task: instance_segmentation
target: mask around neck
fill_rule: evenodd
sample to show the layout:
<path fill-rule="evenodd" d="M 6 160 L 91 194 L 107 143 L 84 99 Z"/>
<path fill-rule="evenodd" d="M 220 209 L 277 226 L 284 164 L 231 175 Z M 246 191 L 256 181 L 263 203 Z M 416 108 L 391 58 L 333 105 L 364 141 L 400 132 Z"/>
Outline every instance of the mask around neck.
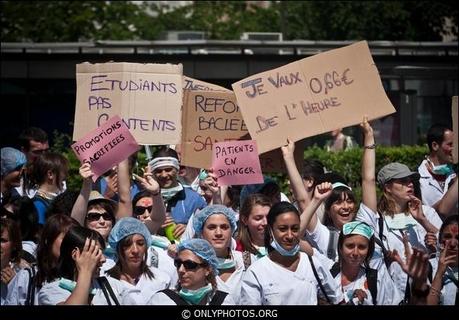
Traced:
<path fill-rule="evenodd" d="M 212 287 L 210 283 L 208 285 L 195 290 L 191 290 L 183 288 L 179 291 L 179 295 L 185 300 L 190 303 L 194 305 L 198 304 L 203 298 L 206 294 L 212 291 Z"/>
<path fill-rule="evenodd" d="M 290 250 L 287 250 L 282 247 L 276 240 L 271 231 L 272 241 L 270 244 L 277 252 L 283 256 L 286 256 L 291 257 L 296 255 L 299 251 L 300 247 L 299 243 Z"/>
<path fill-rule="evenodd" d="M 385 215 L 385 220 L 389 228 L 393 230 L 405 230 L 413 226 L 417 225 L 417 221 L 410 215 L 406 215 L 405 213 L 398 213 L 393 216 L 394 217 L 386 216 Z"/>

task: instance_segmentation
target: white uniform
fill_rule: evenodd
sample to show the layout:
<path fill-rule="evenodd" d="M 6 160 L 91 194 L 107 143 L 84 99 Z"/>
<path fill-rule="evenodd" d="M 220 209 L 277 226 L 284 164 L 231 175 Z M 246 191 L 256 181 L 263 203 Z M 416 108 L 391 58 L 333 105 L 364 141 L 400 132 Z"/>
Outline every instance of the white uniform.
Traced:
<path fill-rule="evenodd" d="M 300 259 L 296 271 L 291 271 L 279 265 L 266 256 L 257 261 L 250 266 L 245 273 L 242 283 L 241 298 L 241 305 L 317 305 L 318 301 L 317 296 L 322 294 L 306 253 L 300 252 Z M 317 258 L 313 256 L 312 258 L 316 269 L 322 284 L 326 292 L 332 303 L 336 304 L 342 301 L 343 297 L 338 285 L 333 278 L 327 268 L 323 266 Z"/>
<path fill-rule="evenodd" d="M 377 284 L 376 305 L 398 305 L 403 298 L 402 294 L 400 292 L 395 286 L 387 270 L 386 266 L 383 263 L 378 270 L 377 279 Z M 363 300 L 362 305 L 373 305 L 372 297 L 369 288 L 368 282 L 364 268 L 361 268 L 356 280 L 341 288 L 343 292 L 345 301 L 347 303 L 352 300 L 354 291 L 358 289 L 364 290 L 368 297 Z M 339 272 L 335 278 L 336 282 L 341 284 L 341 272 Z"/>
<path fill-rule="evenodd" d="M 239 304 L 241 293 L 241 289 L 242 279 L 244 272 L 244 266 L 242 254 L 241 252 L 232 250 L 232 255 L 236 263 L 235 271 L 231 275 L 225 282 L 218 276 L 216 277 L 218 290 L 229 293 L 231 294 L 235 301 L 235 304 Z"/>
<path fill-rule="evenodd" d="M 59 286 L 59 279 L 49 283 L 45 283 L 38 294 L 38 303 L 41 305 L 56 305 L 59 303 L 65 302 L 70 296 L 71 292 Z M 127 293 L 121 282 L 117 280 L 107 276 L 107 278 L 119 303 L 122 304 L 125 296 Z M 94 296 L 91 302 L 92 305 L 109 305 L 102 290 L 97 282 L 98 281 L 93 281 L 92 286 L 95 290 Z M 115 304 L 112 300 L 111 303 L 113 305 Z"/>
<path fill-rule="evenodd" d="M 123 287 L 123 291 L 129 293 L 124 296 L 123 304 L 132 305 L 145 305 L 152 294 L 164 289 L 169 288 L 170 284 L 170 277 L 164 272 L 156 268 L 150 267 L 150 269 L 154 275 L 153 279 L 149 278 L 145 273 L 141 276 L 138 282 L 134 285 L 122 280 L 119 281 Z"/>
<path fill-rule="evenodd" d="M 170 298 L 165 293 L 161 292 L 157 292 L 150 298 L 147 304 L 150 305 L 178 305 Z M 231 294 L 229 293 L 225 298 L 223 302 L 222 301 L 222 305 L 234 305 L 236 304 Z M 210 301 L 209 301 L 205 304 L 208 305 Z"/>
<path fill-rule="evenodd" d="M 447 192 L 449 184 L 456 175 L 457 174 L 452 174 L 447 177 L 443 189 L 440 185 L 438 181 L 433 178 L 432 174 L 428 171 L 427 166 L 427 160 L 424 160 L 418 168 L 418 171 L 420 175 L 420 184 L 422 196 L 422 202 L 426 205 L 430 206 L 434 206 L 438 201 L 442 199 L 443 195 Z"/>
<path fill-rule="evenodd" d="M 157 268 L 168 275 L 170 279 L 170 287 L 174 289 L 178 281 L 178 275 L 176 267 L 174 266 L 174 262 L 173 258 L 168 255 L 166 250 L 155 246 L 151 246 L 148 250 L 147 265 L 150 267 L 154 267 L 153 263 L 156 258 L 152 258 L 157 255 Z"/>
<path fill-rule="evenodd" d="M 454 267 L 452 268 L 448 268 L 443 277 L 443 286 L 441 290 L 441 295 L 439 305 L 455 305 L 455 302 L 458 288 L 452 280 L 453 277 L 457 282 L 458 278 L 458 267 Z M 429 260 L 432 266 L 432 279 L 434 278 L 438 268 L 438 262 L 437 257 Z"/>
<path fill-rule="evenodd" d="M 382 240 L 387 250 L 391 251 L 395 248 L 403 260 L 405 260 L 403 238 L 400 230 L 395 230 L 389 229 L 386 221 L 384 221 L 383 228 L 383 234 L 386 238 Z M 356 220 L 365 222 L 371 226 L 372 226 L 375 231 L 375 236 L 379 238 L 379 222 L 380 216 L 362 203 L 356 216 Z M 426 234 L 426 230 L 418 223 L 417 224 L 406 229 L 409 245 L 426 250 L 424 243 L 424 238 Z M 390 265 L 389 269 L 389 273 L 400 292 L 404 295 L 407 283 L 407 275 L 401 268 L 399 264 L 395 262 Z M 433 208 L 424 205 L 422 206 L 425 217 L 439 230 L 442 222 L 437 213 Z M 378 252 L 381 256 L 381 250 L 378 245 L 374 252 Z"/>
<path fill-rule="evenodd" d="M 164 273 L 168 275 L 170 286 L 172 289 L 177 283 L 178 279 L 178 275 L 173 260 L 167 253 L 164 249 L 156 247 L 150 247 L 147 252 L 147 266 L 158 269 Z M 100 276 L 104 276 L 108 270 L 115 266 L 115 262 L 111 257 L 107 257 L 105 262 L 100 269 Z M 151 265 L 155 259 L 157 259 L 158 267 L 156 268 Z M 152 259 L 154 255 L 157 258 Z M 154 252 L 157 252 L 157 257 L 156 255 Z"/>

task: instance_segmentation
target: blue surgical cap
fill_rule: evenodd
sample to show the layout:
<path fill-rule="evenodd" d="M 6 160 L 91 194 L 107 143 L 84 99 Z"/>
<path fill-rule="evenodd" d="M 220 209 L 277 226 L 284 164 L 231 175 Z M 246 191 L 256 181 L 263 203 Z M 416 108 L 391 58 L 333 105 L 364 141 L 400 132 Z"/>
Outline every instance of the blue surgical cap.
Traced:
<path fill-rule="evenodd" d="M 231 228 L 233 234 L 237 228 L 235 212 L 231 209 L 223 205 L 211 205 L 204 208 L 195 214 L 193 220 L 193 227 L 197 235 L 201 235 L 205 222 L 211 215 L 216 214 L 223 214 L 229 221 Z"/>
<path fill-rule="evenodd" d="M 247 197 L 252 194 L 259 193 L 263 188 L 269 184 L 277 184 L 277 182 L 271 178 L 267 176 L 263 176 L 264 180 L 264 182 L 260 184 L 254 184 L 246 185 L 241 189 L 240 196 L 240 206 L 242 207 L 243 204 Z"/>
<path fill-rule="evenodd" d="M 17 168 L 21 166 L 24 166 L 27 162 L 25 155 L 20 151 L 16 149 L 10 147 L 6 147 L 1 149 L 1 175 L 2 177 L 10 173 Z"/>
<path fill-rule="evenodd" d="M 363 236 L 369 240 L 370 240 L 373 235 L 374 235 L 374 231 L 372 227 L 365 223 L 360 221 L 353 221 L 343 225 L 343 234 L 346 235 L 359 235 Z"/>
<path fill-rule="evenodd" d="M 138 219 L 130 217 L 126 217 L 117 221 L 111 231 L 109 235 L 108 242 L 111 248 L 117 251 L 117 247 L 119 242 L 126 237 L 131 235 L 138 234 L 142 235 L 145 239 L 147 248 L 151 246 L 151 235 L 148 229 L 145 224 Z"/>
<path fill-rule="evenodd" d="M 218 273 L 218 262 L 215 251 L 209 242 L 203 239 L 194 238 L 194 239 L 185 240 L 180 242 L 177 248 L 177 252 L 179 253 L 184 250 L 189 250 L 201 258 L 205 261 L 211 266 L 213 272 L 217 277 Z"/>

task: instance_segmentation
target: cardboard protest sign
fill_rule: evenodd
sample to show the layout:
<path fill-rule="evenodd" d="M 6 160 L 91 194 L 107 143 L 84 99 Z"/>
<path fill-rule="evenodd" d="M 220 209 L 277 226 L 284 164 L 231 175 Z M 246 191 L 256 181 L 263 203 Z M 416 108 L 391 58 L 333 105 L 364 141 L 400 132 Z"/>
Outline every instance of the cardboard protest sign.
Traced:
<path fill-rule="evenodd" d="M 365 115 L 371 120 L 396 112 L 394 108 L 386 95 L 382 86 L 378 71 L 372 58 L 366 40 L 345 47 L 329 51 L 288 64 L 279 68 L 254 75 L 232 84 L 239 105 L 245 122 L 252 138 L 257 141 L 259 152 L 263 153 L 277 148 L 284 144 L 288 137 L 294 141 L 360 123 Z"/>
<path fill-rule="evenodd" d="M 212 161 L 212 150 L 214 143 L 225 141 L 236 140 L 248 133 L 245 123 L 243 119 L 236 101 L 235 95 L 230 91 L 225 92 L 219 91 L 200 91 L 184 90 L 184 95 L 182 123 L 181 164 L 186 166 L 209 169 Z"/>
<path fill-rule="evenodd" d="M 74 141 L 81 139 L 86 133 L 96 128 L 113 116 L 118 114 L 122 119 L 139 144 L 176 144 L 180 142 L 181 128 L 182 82 L 182 65 L 162 64 L 114 63 L 91 64 L 87 63 L 77 64 L 77 91 L 73 138 Z"/>
<path fill-rule="evenodd" d="M 246 140 L 242 141 L 236 141 L 220 142 L 215 144 L 212 153 L 212 166 L 217 177 L 219 185 L 239 185 L 263 183 L 264 180 L 261 171 L 260 162 L 258 156 L 256 141 L 250 140 Z"/>
<path fill-rule="evenodd" d="M 134 138 L 125 124 L 120 117 L 116 115 L 103 124 L 99 127 L 88 133 L 82 138 L 71 146 L 78 159 L 83 163 L 88 161 L 91 165 L 91 168 L 94 173 L 93 182 L 112 167 L 128 157 L 133 153 L 138 151 L 139 147 Z"/>
<path fill-rule="evenodd" d="M 226 91 L 231 92 L 231 90 L 229 90 L 223 87 L 210 83 L 195 79 L 185 76 L 183 76 L 183 89 L 186 90 L 190 90 L 211 91 Z"/>
<path fill-rule="evenodd" d="M 458 142 L 458 134 L 459 136 L 458 127 L 458 96 L 453 96 L 452 101 L 452 113 L 453 133 L 454 137 L 453 144 L 453 161 L 454 163 L 458 163 L 458 147 L 459 149 Z"/>

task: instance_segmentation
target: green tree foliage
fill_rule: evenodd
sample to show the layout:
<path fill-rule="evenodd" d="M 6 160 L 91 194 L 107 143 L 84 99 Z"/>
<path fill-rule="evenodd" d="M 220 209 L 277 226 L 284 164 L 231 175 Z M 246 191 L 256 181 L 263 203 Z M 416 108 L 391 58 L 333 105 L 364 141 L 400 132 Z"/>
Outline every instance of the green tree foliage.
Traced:
<path fill-rule="evenodd" d="M 284 39 L 333 40 L 395 40 L 434 41 L 441 40 L 441 34 L 447 33 L 446 19 L 449 19 L 452 34 L 457 37 L 458 13 L 457 6 L 451 1 L 273 1 L 269 7 L 264 8 L 245 1 L 195 1 L 188 5 L 174 9 L 166 2 L 98 1 L 1 1 L 2 41 L 15 42 L 23 41 L 50 42 L 108 40 L 157 40 L 161 32 L 169 30 L 185 30 L 206 31 L 210 39 L 229 40 L 239 39 L 242 32 L 284 32 Z"/>

